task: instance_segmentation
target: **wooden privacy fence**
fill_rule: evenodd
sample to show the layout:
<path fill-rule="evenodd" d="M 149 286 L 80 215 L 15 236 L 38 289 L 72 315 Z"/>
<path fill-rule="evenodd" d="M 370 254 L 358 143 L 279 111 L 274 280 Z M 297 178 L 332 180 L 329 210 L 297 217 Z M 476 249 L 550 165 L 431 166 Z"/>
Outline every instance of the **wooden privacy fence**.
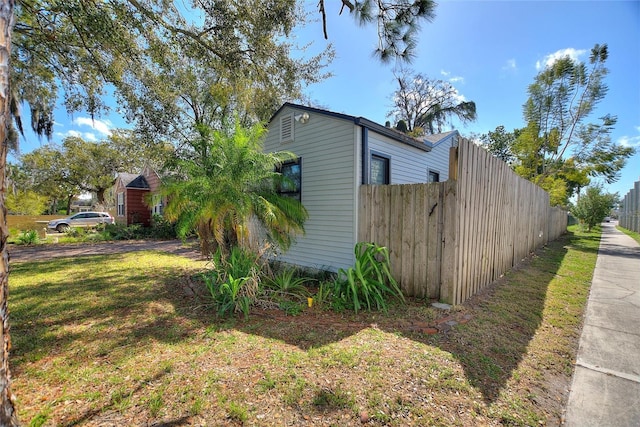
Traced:
<path fill-rule="evenodd" d="M 400 282 L 404 295 L 436 299 L 458 305 L 498 278 L 532 252 L 566 231 L 567 214 L 560 209 L 549 207 L 549 194 L 532 183 L 519 177 L 504 163 L 469 141 L 461 140 L 458 148 L 452 148 L 450 155 L 450 180 L 442 183 L 376 186 L 368 185 L 360 187 L 359 241 L 370 241 L 389 247 L 394 277 Z"/>

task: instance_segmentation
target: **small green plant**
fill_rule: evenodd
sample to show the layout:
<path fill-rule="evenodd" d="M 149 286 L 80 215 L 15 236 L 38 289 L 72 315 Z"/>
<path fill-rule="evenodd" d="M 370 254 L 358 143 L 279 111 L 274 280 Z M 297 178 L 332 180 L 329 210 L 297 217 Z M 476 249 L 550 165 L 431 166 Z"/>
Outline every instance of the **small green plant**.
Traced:
<path fill-rule="evenodd" d="M 151 395 L 148 402 L 149 410 L 151 416 L 155 418 L 159 415 L 161 410 L 164 405 L 163 394 L 162 396 L 162 391 L 157 391 Z"/>
<path fill-rule="evenodd" d="M 280 302 L 279 305 L 280 310 L 284 311 L 287 315 L 295 316 L 300 314 L 303 310 L 303 308 L 301 304 L 297 302 L 293 301 L 288 301 L 287 300 Z"/>
<path fill-rule="evenodd" d="M 351 309 L 356 312 L 362 309 L 370 311 L 374 309 L 387 311 L 387 298 L 395 297 L 404 302 L 404 297 L 400 288 L 391 273 L 389 253 L 387 248 L 371 243 L 361 242 L 355 245 L 355 253 L 356 257 L 355 266 L 346 270 L 340 269 L 338 273 L 338 277 L 334 282 L 334 300 L 332 304 L 336 308 L 343 306 Z"/>
<path fill-rule="evenodd" d="M 283 270 L 272 278 L 266 281 L 265 286 L 282 296 L 307 297 L 309 293 L 308 289 L 303 285 L 310 280 L 304 277 L 297 276 L 298 272 L 295 268 L 289 267 Z"/>
<path fill-rule="evenodd" d="M 260 285 L 260 280 L 258 256 L 238 247 L 233 247 L 230 254 L 225 257 L 220 249 L 214 253 L 212 259 L 213 269 L 204 277 L 206 286 L 217 306 L 219 316 L 240 312 L 247 318 L 252 303 L 256 300 Z"/>
<path fill-rule="evenodd" d="M 52 412 L 48 408 L 45 413 L 41 412 L 39 413 L 30 421 L 29 426 L 30 427 L 40 427 L 44 425 L 49 419 L 49 413 Z"/>
<path fill-rule="evenodd" d="M 232 401 L 229 403 L 228 410 L 228 415 L 230 419 L 243 423 L 248 420 L 248 411 L 246 407 L 241 404 Z"/>
<path fill-rule="evenodd" d="M 319 284 L 317 291 L 313 296 L 313 305 L 320 308 L 324 308 L 330 304 L 334 287 L 335 286 L 333 281 L 324 281 Z"/>
<path fill-rule="evenodd" d="M 68 237 L 74 237 L 72 238 L 82 239 L 86 237 L 89 232 L 88 229 L 80 227 L 70 227 L 66 233 Z"/>
<path fill-rule="evenodd" d="M 276 385 L 276 381 L 272 378 L 270 373 L 266 372 L 263 379 L 258 380 L 257 385 L 260 391 L 265 392 L 269 391 L 270 390 L 275 389 Z"/>
<path fill-rule="evenodd" d="M 202 398 L 198 397 L 197 396 L 191 405 L 190 412 L 190 413 L 194 415 L 198 415 L 202 413 L 204 405 L 204 402 Z"/>
<path fill-rule="evenodd" d="M 39 238 L 37 233 L 36 230 L 26 230 L 28 231 L 23 231 L 18 235 L 17 240 L 17 244 L 24 245 L 32 245 L 38 243 Z"/>
<path fill-rule="evenodd" d="M 316 392 L 313 401 L 314 406 L 321 408 L 334 409 L 342 409 L 354 405 L 354 400 L 352 396 L 340 388 L 333 390 L 326 388 L 322 388 Z"/>

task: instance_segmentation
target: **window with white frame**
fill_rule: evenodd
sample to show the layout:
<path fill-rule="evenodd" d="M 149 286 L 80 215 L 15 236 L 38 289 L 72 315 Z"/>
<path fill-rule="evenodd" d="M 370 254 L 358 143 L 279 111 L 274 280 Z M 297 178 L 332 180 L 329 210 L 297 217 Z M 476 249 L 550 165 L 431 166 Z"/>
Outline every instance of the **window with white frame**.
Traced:
<path fill-rule="evenodd" d="M 164 208 L 162 196 L 158 194 L 154 194 L 152 197 L 152 214 L 155 215 L 163 215 L 163 208 Z"/>
<path fill-rule="evenodd" d="M 121 216 L 119 217 L 125 216 L 124 194 L 124 193 L 125 192 L 119 192 L 121 193 L 117 193 L 117 216 Z"/>

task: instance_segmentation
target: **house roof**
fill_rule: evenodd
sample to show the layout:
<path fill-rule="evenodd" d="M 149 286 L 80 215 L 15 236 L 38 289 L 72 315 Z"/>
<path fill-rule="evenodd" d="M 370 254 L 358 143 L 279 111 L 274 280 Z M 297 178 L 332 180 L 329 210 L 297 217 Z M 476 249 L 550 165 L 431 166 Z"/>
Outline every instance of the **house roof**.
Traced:
<path fill-rule="evenodd" d="M 145 189 L 150 189 L 149 185 L 147 181 L 143 175 L 127 173 L 119 173 L 118 176 L 126 188 Z"/>
<path fill-rule="evenodd" d="M 454 136 L 459 136 L 459 132 L 457 130 L 453 130 L 447 132 L 435 134 L 431 134 L 423 136 L 422 140 L 429 143 L 433 146 L 435 146 Z"/>
<path fill-rule="evenodd" d="M 397 141 L 424 151 L 431 151 L 431 144 L 427 144 L 423 141 L 409 136 L 401 132 L 391 128 L 386 127 L 363 117 L 358 117 L 312 107 L 286 102 L 274 113 L 269 122 L 271 122 L 281 111 L 287 107 L 336 118 L 353 122 L 354 124 L 376 132 Z"/>
<path fill-rule="evenodd" d="M 143 175 L 139 175 L 132 181 L 128 184 L 127 183 L 126 188 L 144 189 L 148 189 L 150 188 L 148 183 L 146 179 Z"/>

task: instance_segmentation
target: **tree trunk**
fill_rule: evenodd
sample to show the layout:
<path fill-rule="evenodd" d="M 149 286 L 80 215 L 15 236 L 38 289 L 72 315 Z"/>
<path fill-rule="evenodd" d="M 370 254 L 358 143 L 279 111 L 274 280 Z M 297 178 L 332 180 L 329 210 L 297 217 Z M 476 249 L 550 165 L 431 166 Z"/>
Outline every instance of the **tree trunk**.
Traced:
<path fill-rule="evenodd" d="M 217 244 L 212 233 L 211 222 L 210 220 L 203 220 L 198 223 L 197 231 L 200 243 L 200 250 L 202 255 L 207 258 L 211 256 L 217 249 Z"/>
<path fill-rule="evenodd" d="M 14 0 L 0 0 L 0 7 L 0 321 L 2 325 L 2 334 L 0 338 L 0 395 L 2 400 L 0 404 L 0 426 L 19 426 L 11 388 L 11 378 L 9 365 L 10 336 L 9 332 L 8 291 L 9 258 L 6 244 L 8 233 L 5 202 L 6 188 L 6 172 L 7 140 L 8 127 L 11 119 L 9 105 L 10 92 L 9 87 L 9 77 L 11 38 L 11 34 L 13 23 L 13 16 Z"/>
<path fill-rule="evenodd" d="M 71 213 L 71 206 L 74 196 L 75 195 L 69 195 L 67 199 L 67 204 L 66 209 L 67 215 L 70 215 Z"/>
<path fill-rule="evenodd" d="M 105 205 L 105 193 L 107 189 L 105 188 L 98 188 L 96 192 L 97 203 L 103 205 Z"/>

